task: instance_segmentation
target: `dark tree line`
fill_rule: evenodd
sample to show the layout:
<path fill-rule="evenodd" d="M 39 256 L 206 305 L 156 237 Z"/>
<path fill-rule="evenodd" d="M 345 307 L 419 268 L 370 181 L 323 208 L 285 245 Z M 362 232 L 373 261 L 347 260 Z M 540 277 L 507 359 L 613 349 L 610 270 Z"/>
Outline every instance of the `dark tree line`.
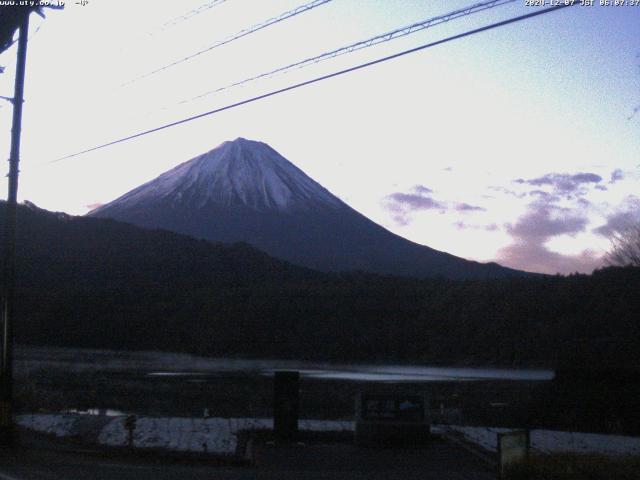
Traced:
<path fill-rule="evenodd" d="M 300 268 L 272 258 L 244 244 L 218 245 L 163 231 L 144 230 L 114 221 L 70 216 L 24 207 L 19 212 L 18 282 L 19 286 L 17 340 L 22 343 L 122 349 L 182 351 L 215 356 L 267 357 L 379 362 L 414 362 L 449 364 L 639 366 L 640 268 L 603 268 L 591 275 L 551 276 L 476 281 L 424 280 L 358 273 L 326 274 Z"/>

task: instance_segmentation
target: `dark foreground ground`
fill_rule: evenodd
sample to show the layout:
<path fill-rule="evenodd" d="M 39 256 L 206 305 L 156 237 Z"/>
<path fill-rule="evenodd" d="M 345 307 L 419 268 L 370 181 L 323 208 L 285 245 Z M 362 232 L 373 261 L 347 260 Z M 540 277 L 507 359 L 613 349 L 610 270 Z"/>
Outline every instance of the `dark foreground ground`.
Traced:
<path fill-rule="evenodd" d="M 307 446 L 293 445 L 289 446 L 259 445 L 256 452 L 257 471 L 266 478 L 284 478 L 387 479 L 434 479 L 451 480 L 455 479 L 482 480 L 495 478 L 488 468 L 469 453 L 440 439 L 435 439 L 428 447 L 396 449 L 378 449 L 359 447 L 352 445 L 317 445 Z M 280 475 L 268 476 L 276 473 Z"/>
<path fill-rule="evenodd" d="M 360 447 L 345 442 L 335 443 L 280 444 L 258 440 L 253 448 L 253 464 L 237 465 L 225 465 L 201 459 L 184 460 L 164 457 L 143 457 L 117 452 L 108 452 L 92 447 L 80 447 L 58 442 L 39 435 L 22 433 L 22 446 L 11 450 L 0 450 L 0 480 L 130 480 L 217 479 L 225 480 L 274 479 L 349 479 L 462 480 L 487 480 L 496 478 L 488 467 L 469 452 L 440 438 L 434 438 L 429 445 L 415 448 L 380 449 Z"/>

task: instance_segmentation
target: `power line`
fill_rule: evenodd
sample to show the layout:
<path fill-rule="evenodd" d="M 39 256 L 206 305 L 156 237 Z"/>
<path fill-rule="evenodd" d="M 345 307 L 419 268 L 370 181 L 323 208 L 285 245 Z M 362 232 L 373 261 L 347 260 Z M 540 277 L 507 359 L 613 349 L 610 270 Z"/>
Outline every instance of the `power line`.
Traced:
<path fill-rule="evenodd" d="M 162 29 L 170 27 L 204 12 L 227 1 L 228 0 L 213 0 L 205 4 L 182 15 L 176 17 L 166 22 L 162 25 Z"/>
<path fill-rule="evenodd" d="M 214 89 L 180 102 L 181 105 L 195 100 L 263 78 L 301 68 L 362 49 L 366 48 L 430 28 L 457 18 L 513 2 L 516 0 L 493 0 L 479 3 L 438 16 L 434 17 L 396 29 L 322 54 L 304 59 L 288 65 Z"/>
<path fill-rule="evenodd" d="M 300 14 L 332 1 L 333 0 L 314 0 L 310 2 L 283 13 L 246 29 L 244 29 L 204 49 L 198 51 L 179 60 L 173 62 L 134 79 L 120 86 L 125 86 L 131 84 L 160 72 L 177 65 L 181 64 L 221 46 L 225 45 L 236 40 L 292 17 Z"/>
<path fill-rule="evenodd" d="M 122 138 L 50 161 L 49 163 L 55 163 L 143 136 L 165 129 L 228 110 L 251 103 L 328 79 L 339 76 L 375 65 L 413 53 L 476 34 L 504 26 L 541 15 L 579 4 L 580 3 L 567 3 L 551 7 L 491 24 L 438 40 L 391 55 L 387 56 L 352 67 L 318 77 L 263 94 L 180 120 Z"/>

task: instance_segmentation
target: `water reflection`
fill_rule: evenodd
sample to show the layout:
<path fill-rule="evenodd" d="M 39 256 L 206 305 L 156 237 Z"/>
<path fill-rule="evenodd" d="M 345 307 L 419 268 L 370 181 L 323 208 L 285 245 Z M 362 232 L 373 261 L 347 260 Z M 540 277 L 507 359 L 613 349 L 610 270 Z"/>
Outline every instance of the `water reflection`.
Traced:
<path fill-rule="evenodd" d="M 326 379 L 352 381 L 381 382 L 419 382 L 452 381 L 497 380 L 516 380 L 545 381 L 553 379 L 554 373 L 550 370 L 482 368 L 460 367 L 432 367 L 410 366 L 354 366 L 310 367 L 306 365 L 287 365 L 286 369 L 299 371 L 302 377 L 317 379 Z M 220 372 L 216 370 L 211 371 L 181 371 L 177 372 L 165 371 L 148 373 L 147 376 L 166 377 L 196 377 L 200 379 L 217 376 Z M 260 361 L 260 368 L 237 369 L 238 373 L 257 373 L 261 375 L 272 376 L 274 372 L 282 369 L 280 365 L 265 369 L 264 361 Z"/>
<path fill-rule="evenodd" d="M 126 413 L 118 410 L 110 409 L 93 408 L 84 410 L 78 409 L 71 409 L 63 410 L 62 413 L 66 413 L 84 415 L 89 415 L 112 416 L 119 416 L 126 415 Z"/>

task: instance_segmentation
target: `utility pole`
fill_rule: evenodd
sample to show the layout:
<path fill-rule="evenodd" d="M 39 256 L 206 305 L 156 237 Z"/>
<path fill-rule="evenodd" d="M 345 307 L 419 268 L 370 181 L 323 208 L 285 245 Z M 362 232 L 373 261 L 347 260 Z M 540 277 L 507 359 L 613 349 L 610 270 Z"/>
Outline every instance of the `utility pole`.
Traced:
<path fill-rule="evenodd" d="M 3 274 L 2 283 L 1 325 L 2 331 L 2 354 L 0 368 L 0 446 L 11 446 L 14 442 L 13 407 L 13 332 L 15 297 L 15 257 L 17 213 L 17 197 L 20 151 L 21 128 L 28 31 L 30 9 L 25 9 L 19 28 L 19 34 L 13 103 L 13 112 L 8 181 L 8 195 L 6 204 L 5 225 Z"/>

